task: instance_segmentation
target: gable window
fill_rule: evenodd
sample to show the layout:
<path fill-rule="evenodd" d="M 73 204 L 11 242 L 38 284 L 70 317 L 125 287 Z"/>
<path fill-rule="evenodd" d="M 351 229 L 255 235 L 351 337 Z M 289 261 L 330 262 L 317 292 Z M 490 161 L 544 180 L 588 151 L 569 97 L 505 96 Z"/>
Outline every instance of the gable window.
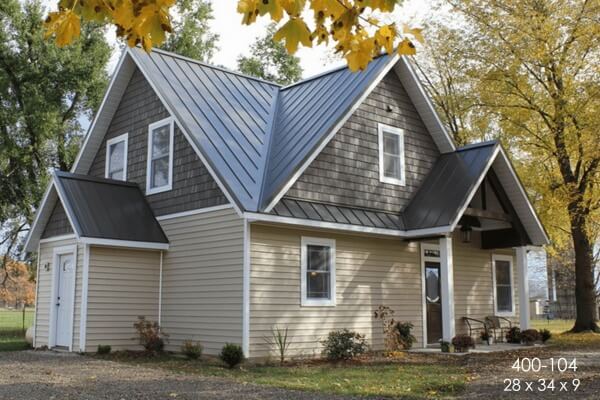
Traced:
<path fill-rule="evenodd" d="M 127 178 L 127 164 L 128 142 L 128 135 L 127 133 L 108 140 L 106 146 L 106 156 L 105 177 L 110 179 L 121 180 L 125 181 Z"/>
<path fill-rule="evenodd" d="M 149 125 L 148 142 L 148 152 L 146 194 L 152 194 L 172 190 L 173 159 L 174 123 L 171 117 Z"/>
<path fill-rule="evenodd" d="M 496 315 L 514 315 L 513 283 L 512 274 L 512 257 L 508 256 L 494 255 L 492 258 L 492 267 L 494 290 L 494 299 Z"/>
<path fill-rule="evenodd" d="M 382 124 L 378 124 L 379 155 L 379 161 L 380 181 L 382 182 L 405 186 L 405 171 L 404 148 L 404 130 Z"/>
<path fill-rule="evenodd" d="M 335 306 L 335 240 L 318 238 L 302 237 L 301 244 L 301 306 Z"/>

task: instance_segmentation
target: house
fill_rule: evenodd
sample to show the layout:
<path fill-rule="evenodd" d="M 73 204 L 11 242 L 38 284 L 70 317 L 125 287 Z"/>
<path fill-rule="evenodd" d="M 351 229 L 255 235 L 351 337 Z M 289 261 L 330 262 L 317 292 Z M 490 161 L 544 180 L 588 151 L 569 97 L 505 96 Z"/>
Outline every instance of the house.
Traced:
<path fill-rule="evenodd" d="M 39 256 L 34 345 L 92 353 L 101 344 L 117 349 L 138 348 L 132 325 L 140 314 L 159 322 L 169 337 L 167 349 L 177 351 L 184 340 L 201 340 L 207 354 L 217 354 L 226 342 L 239 343 L 248 357 L 264 357 L 272 351 L 264 340 L 275 326 L 288 327 L 294 355 L 319 355 L 320 341 L 333 329 L 347 328 L 364 333 L 374 349 L 383 347 L 381 324 L 371 316 L 379 304 L 393 308 L 397 319 L 413 322 L 418 347 L 433 346 L 466 330 L 462 317 L 507 316 L 527 327 L 529 308 L 527 280 L 527 247 L 544 245 L 549 241 L 505 152 L 496 141 L 457 148 L 440 121 L 406 57 L 384 55 L 375 59 L 363 73 L 352 73 L 344 67 L 284 87 L 158 50 L 148 54 L 136 48 L 124 53 L 71 172 L 55 172 L 38 211 L 25 247 Z"/>

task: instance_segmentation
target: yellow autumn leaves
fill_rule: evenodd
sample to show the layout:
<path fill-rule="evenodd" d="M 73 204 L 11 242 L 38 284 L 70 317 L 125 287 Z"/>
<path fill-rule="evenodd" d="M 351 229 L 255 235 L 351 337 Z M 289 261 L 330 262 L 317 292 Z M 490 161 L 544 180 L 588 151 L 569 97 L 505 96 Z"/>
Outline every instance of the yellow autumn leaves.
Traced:
<path fill-rule="evenodd" d="M 365 69 L 371 60 L 383 51 L 390 54 L 396 51 L 400 54 L 413 55 L 416 51 L 413 40 L 422 42 L 423 38 L 420 29 L 406 27 L 400 32 L 395 24 L 383 24 L 380 19 L 382 15 L 393 12 L 401 0 L 238 0 L 237 11 L 242 14 L 244 24 L 253 24 L 259 16 L 267 16 L 275 22 L 281 22 L 281 26 L 274 36 L 274 40 L 282 41 L 290 54 L 295 53 L 300 45 L 307 47 L 332 41 L 336 51 L 346 59 L 350 69 L 354 71 Z M 53 36 L 58 46 L 68 45 L 80 35 L 80 25 L 82 20 L 94 21 L 116 25 L 117 35 L 125 40 L 130 47 L 141 44 L 147 52 L 154 46 L 159 46 L 164 42 L 167 32 L 171 32 L 170 9 L 177 0 L 58 0 L 58 11 L 50 13 L 46 21 L 46 37 Z M 305 17 L 312 12 L 314 28 L 309 28 Z"/>
<path fill-rule="evenodd" d="M 365 69 L 373 58 L 384 50 L 389 54 L 393 53 L 397 41 L 400 40 L 396 50 L 401 54 L 412 55 L 417 52 L 411 38 L 423 42 L 421 29 L 405 27 L 401 35 L 394 24 L 382 24 L 377 15 L 393 12 L 399 0 L 238 0 L 237 11 L 243 15 L 243 24 L 253 24 L 258 17 L 268 15 L 273 21 L 279 22 L 287 16 L 286 20 L 274 36 L 274 40 L 283 41 L 288 52 L 292 54 L 296 52 L 300 44 L 307 47 L 312 47 L 313 43 L 320 44 L 333 40 L 336 51 L 346 59 L 350 69 L 354 71 Z M 303 18 L 302 13 L 308 4 L 313 13 L 315 29 L 311 30 Z"/>
<path fill-rule="evenodd" d="M 169 10 L 174 5 L 176 0 L 61 0 L 58 4 L 60 9 L 56 12 L 50 12 L 46 21 L 46 37 L 54 36 L 58 46 L 64 46 L 73 42 L 80 34 L 80 19 L 114 24 L 117 29 L 117 35 L 127 41 L 130 48 L 140 43 L 146 51 L 150 51 L 153 46 L 157 46 L 163 43 L 166 37 L 166 32 L 171 32 L 171 21 Z"/>

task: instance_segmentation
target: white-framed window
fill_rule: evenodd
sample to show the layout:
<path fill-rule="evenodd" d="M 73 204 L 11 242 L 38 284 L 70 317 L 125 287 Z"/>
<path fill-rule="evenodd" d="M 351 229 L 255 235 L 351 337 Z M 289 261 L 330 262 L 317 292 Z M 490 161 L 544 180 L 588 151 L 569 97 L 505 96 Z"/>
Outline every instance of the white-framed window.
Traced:
<path fill-rule="evenodd" d="M 501 255 L 492 255 L 492 270 L 493 286 L 495 310 L 496 315 L 505 316 L 514 316 L 514 300 L 513 263 L 513 259 L 511 256 Z"/>
<path fill-rule="evenodd" d="M 335 240 L 309 237 L 302 237 L 301 242 L 301 306 L 335 306 L 336 302 L 335 252 Z"/>
<path fill-rule="evenodd" d="M 167 118 L 149 125 L 148 140 L 147 174 L 146 179 L 146 194 L 153 194 L 167 191 L 172 189 L 173 161 L 174 133 L 174 122 L 172 118 Z"/>
<path fill-rule="evenodd" d="M 386 183 L 405 186 L 405 169 L 404 146 L 404 132 L 402 129 L 381 124 L 378 124 L 379 160 L 380 181 Z"/>
<path fill-rule="evenodd" d="M 106 156 L 105 177 L 111 179 L 127 181 L 127 165 L 128 143 L 128 133 L 123 134 L 107 141 L 106 148 Z"/>

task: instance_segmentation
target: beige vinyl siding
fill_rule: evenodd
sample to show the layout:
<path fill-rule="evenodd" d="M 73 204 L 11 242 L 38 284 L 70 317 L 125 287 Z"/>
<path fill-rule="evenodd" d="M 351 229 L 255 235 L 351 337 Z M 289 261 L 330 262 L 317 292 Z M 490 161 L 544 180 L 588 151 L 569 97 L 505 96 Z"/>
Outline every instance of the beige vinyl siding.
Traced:
<path fill-rule="evenodd" d="M 52 288 L 52 280 L 55 269 L 54 262 L 54 251 L 56 248 L 76 245 L 76 238 L 40 243 L 39 265 L 40 265 L 36 291 L 35 340 L 36 347 L 49 346 L 50 311 Z M 80 307 L 81 301 L 82 276 L 83 268 L 83 245 L 77 245 L 76 267 L 76 275 L 74 305 L 73 326 L 73 350 L 79 350 Z M 46 264 L 50 267 L 46 272 Z"/>
<path fill-rule="evenodd" d="M 165 254 L 163 262 L 162 315 L 162 326 L 169 336 L 168 349 L 178 352 L 183 340 L 196 340 L 202 343 L 206 354 L 218 354 L 226 342 L 242 344 L 242 294 L 243 260 L 243 221 L 231 207 L 177 218 L 161 220 L 161 224 L 170 242 L 170 249 Z"/>
<path fill-rule="evenodd" d="M 466 316 L 482 320 L 487 316 L 494 315 L 495 311 L 494 302 L 494 291 L 492 275 L 492 254 L 512 256 L 513 298 L 515 313 L 510 319 L 518 322 L 518 283 L 516 267 L 516 258 L 512 249 L 485 250 L 480 249 L 481 235 L 477 232 L 472 233 L 472 243 L 462 243 L 460 235 L 456 234 L 453 239 L 454 259 L 454 279 L 455 301 L 456 333 L 468 333 L 467 325 L 463 322 L 462 317 Z"/>
<path fill-rule="evenodd" d="M 250 357 L 263 357 L 269 355 L 269 346 L 265 345 L 264 337 L 269 335 L 273 326 L 288 327 L 292 343 L 290 355 L 319 356 L 322 347 L 320 341 L 332 330 L 346 328 L 358 331 L 366 335 L 374 350 L 382 349 L 383 343 L 380 322 L 373 319 L 372 315 L 375 308 L 381 304 L 391 307 L 397 320 L 413 322 L 413 333 L 417 339 L 416 348 L 423 345 L 423 317 L 422 268 L 419 243 L 371 236 L 346 235 L 323 231 L 303 231 L 298 229 L 253 224 L 251 230 Z M 454 269 L 455 311 L 457 333 L 467 332 L 461 317 L 483 318 L 494 313 L 491 262 L 492 254 L 514 255 L 511 249 L 493 251 L 480 249 L 480 236 L 474 231 L 472 243 L 462 243 L 458 234 L 453 237 Z M 300 245 L 302 236 L 336 239 L 336 295 L 337 305 L 333 307 L 300 307 Z M 516 270 L 513 263 L 513 293 L 516 311 L 518 307 Z M 518 311 L 513 319 L 518 319 Z M 271 348 L 271 356 L 276 355 Z"/>
<path fill-rule="evenodd" d="M 346 235 L 315 231 L 307 231 L 252 224 L 251 230 L 250 333 L 250 357 L 263 357 L 268 355 L 270 347 L 265 344 L 264 337 L 270 335 L 273 326 L 288 327 L 292 343 L 289 354 L 309 356 L 319 356 L 322 347 L 319 342 L 327 336 L 328 332 L 335 329 L 347 328 L 364 333 L 374 349 L 382 349 L 383 341 L 380 322 L 371 317 L 373 312 L 381 303 L 394 309 L 398 320 L 409 321 L 414 324 L 413 332 L 421 344 L 422 325 L 421 278 L 419 264 L 419 247 L 417 243 L 409 243 L 399 239 L 387 239 L 374 237 Z M 300 307 L 300 245 L 302 236 L 336 239 L 336 295 L 337 305 L 333 307 Z"/>
<path fill-rule="evenodd" d="M 88 291 L 86 351 L 95 351 L 98 345 L 111 345 L 113 350 L 141 349 L 135 339 L 136 335 L 133 325 L 138 316 L 144 316 L 149 319 L 157 322 L 158 314 L 160 251 L 113 248 L 91 246 L 90 251 Z"/>

